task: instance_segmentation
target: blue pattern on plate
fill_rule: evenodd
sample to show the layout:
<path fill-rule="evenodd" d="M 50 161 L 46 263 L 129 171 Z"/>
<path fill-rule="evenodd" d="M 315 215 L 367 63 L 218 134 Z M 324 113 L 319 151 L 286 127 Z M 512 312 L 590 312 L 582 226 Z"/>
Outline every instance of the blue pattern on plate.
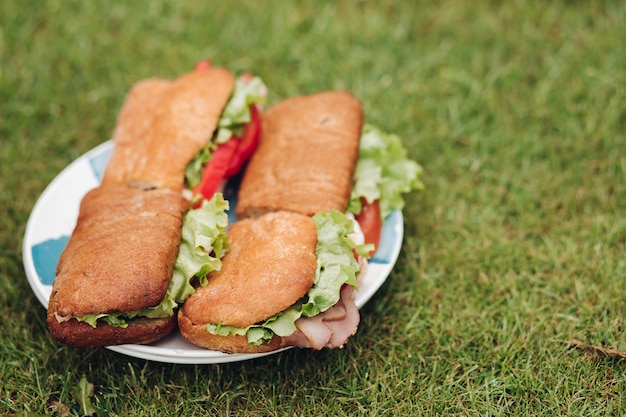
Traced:
<path fill-rule="evenodd" d="M 40 281 L 44 285 L 52 285 L 53 282 L 56 276 L 56 268 L 59 256 L 66 246 L 70 236 L 61 236 L 60 238 L 47 240 L 43 242 L 32 246 L 32 253 L 33 263 Z"/>
<path fill-rule="evenodd" d="M 229 202 L 229 209 L 226 211 L 228 215 L 228 224 L 231 225 L 237 221 L 236 213 L 235 212 L 237 204 L 237 199 L 238 181 L 235 188 L 232 184 L 228 184 L 225 188 L 223 192 L 223 198 Z"/>
<path fill-rule="evenodd" d="M 385 220 L 382 230 L 380 243 L 378 248 L 374 255 L 369 261 L 370 263 L 385 264 L 391 263 L 394 248 L 393 243 L 396 238 L 397 233 L 395 229 L 400 220 L 400 211 L 393 211 Z"/>
<path fill-rule="evenodd" d="M 55 239 L 49 239 L 38 244 L 32 246 L 31 250 L 33 259 L 34 266 L 40 281 L 44 285 L 52 285 L 56 275 L 56 267 L 60 256 L 67 244 L 70 236 L 62 236 Z M 111 152 L 110 149 L 95 154 L 88 160 L 91 168 L 98 181 L 101 181 L 105 169 Z"/>
<path fill-rule="evenodd" d="M 105 151 L 98 153 L 90 158 L 89 161 L 94 174 L 97 177 L 98 181 L 101 181 L 103 174 L 110 156 L 111 151 L 110 149 Z"/>

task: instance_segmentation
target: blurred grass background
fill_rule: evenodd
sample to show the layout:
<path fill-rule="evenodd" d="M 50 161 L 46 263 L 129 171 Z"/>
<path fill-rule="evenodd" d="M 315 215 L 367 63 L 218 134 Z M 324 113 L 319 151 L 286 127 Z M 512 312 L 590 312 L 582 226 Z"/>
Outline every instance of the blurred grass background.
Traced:
<path fill-rule="evenodd" d="M 314 415 L 618 415 L 626 413 L 626 364 L 618 359 L 575 349 L 567 342 L 575 338 L 591 345 L 626 350 L 623 319 L 625 315 L 626 237 L 626 3 L 619 1 L 378 1 L 220 2 L 8 0 L 0 2 L 0 393 L 0 415 L 77 415 L 81 412 L 72 392 L 84 375 L 95 387 L 93 403 L 98 415 L 239 415 L 243 416 Z M 362 99 L 368 121 L 401 136 L 412 158 L 424 165 L 426 190 L 407 196 L 403 252 L 387 283 L 364 309 L 359 332 L 343 350 L 319 352 L 292 350 L 259 360 L 222 365 L 169 365 L 131 358 L 106 350 L 84 351 L 58 347 L 46 333 L 45 312 L 29 288 L 22 266 L 21 243 L 29 212 L 46 185 L 73 160 L 110 137 L 120 105 L 133 82 L 150 76 L 175 77 L 205 57 L 236 72 L 253 71 L 270 86 L 270 101 L 333 88 L 346 88 Z"/>

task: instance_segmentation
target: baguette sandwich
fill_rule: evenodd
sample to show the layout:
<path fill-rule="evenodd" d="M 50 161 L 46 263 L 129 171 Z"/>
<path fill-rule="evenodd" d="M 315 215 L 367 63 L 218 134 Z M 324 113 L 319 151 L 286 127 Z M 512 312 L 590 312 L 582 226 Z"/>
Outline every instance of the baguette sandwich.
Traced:
<path fill-rule="evenodd" d="M 265 87 L 257 77 L 236 78 L 229 70 L 202 62 L 194 70 L 172 81 L 156 78 L 138 82 L 130 91 L 121 109 L 113 136 L 113 149 L 100 185 L 87 193 L 82 200 L 76 225 L 68 243 L 59 260 L 48 307 L 47 324 L 52 335 L 60 344 L 77 347 L 97 347 L 130 343 L 139 344 L 151 343 L 167 335 L 176 325 L 175 310 L 193 290 L 187 270 L 191 263 L 198 278 L 221 265 L 219 259 L 227 249 L 226 230 L 228 205 L 219 192 L 219 185 L 240 168 L 256 145 L 259 129 L 258 107 L 262 105 Z M 202 181 L 203 171 L 212 170 L 222 175 L 210 175 L 210 181 Z"/>
<path fill-rule="evenodd" d="M 356 245 L 347 235 L 351 233 L 352 221 L 337 211 L 319 213 L 312 217 L 290 211 L 267 212 L 257 218 L 239 220 L 228 229 L 230 249 L 222 260 L 222 268 L 209 274 L 207 285 L 200 287 L 185 301 L 178 314 L 179 327 L 184 338 L 199 346 L 229 353 L 251 353 L 266 352 L 289 346 L 307 347 L 316 349 L 341 347 L 356 330 L 360 317 L 354 301 L 354 291 L 361 266 L 355 258 L 353 250 L 365 255 L 364 245 Z"/>

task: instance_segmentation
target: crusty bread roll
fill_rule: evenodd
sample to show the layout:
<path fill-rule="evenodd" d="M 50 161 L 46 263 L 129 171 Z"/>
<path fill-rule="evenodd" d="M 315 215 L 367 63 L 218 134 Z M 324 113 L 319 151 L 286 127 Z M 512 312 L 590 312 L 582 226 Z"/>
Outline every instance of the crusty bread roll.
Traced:
<path fill-rule="evenodd" d="M 222 269 L 210 273 L 208 284 L 197 288 L 195 293 L 188 297 L 179 311 L 178 320 L 182 336 L 194 344 L 211 349 L 229 352 L 260 352 L 278 349 L 281 345 L 280 337 L 270 343 L 256 347 L 248 345 L 246 337 L 240 336 L 214 336 L 207 331 L 206 324 L 219 324 L 244 328 L 269 318 L 291 306 L 308 292 L 315 278 L 316 262 L 317 228 L 310 217 L 294 212 L 281 211 L 266 214 L 256 219 L 244 219 L 233 224 L 228 231 L 230 250 L 222 260 Z"/>
<path fill-rule="evenodd" d="M 347 206 L 352 188 L 353 174 L 358 156 L 363 114 L 359 100 L 346 91 L 329 91 L 316 94 L 291 98 L 274 105 L 263 113 L 263 127 L 260 143 L 246 170 L 239 190 L 236 214 L 238 218 L 256 217 L 267 212 L 279 210 L 289 210 L 309 215 L 334 209 L 344 212 Z"/>
<path fill-rule="evenodd" d="M 117 122 L 113 134 L 113 141 L 114 145 L 102 179 L 102 184 L 124 184 L 129 182 L 130 172 L 137 158 L 141 157 L 140 152 L 142 145 L 141 139 L 148 136 L 154 122 L 161 99 L 165 91 L 171 84 L 170 80 L 158 78 L 151 78 L 135 83 L 126 97 L 118 116 Z"/>
<path fill-rule="evenodd" d="M 82 201 L 75 229 L 57 264 L 57 275 L 53 283 L 50 308 L 62 316 L 79 316 L 87 314 L 117 311 L 139 310 L 159 304 L 164 296 L 170 281 L 180 242 L 183 215 L 190 204 L 179 193 L 156 189 L 147 191 L 121 186 L 112 185 L 95 188 L 86 194 Z"/>
<path fill-rule="evenodd" d="M 158 79 L 152 79 L 138 83 L 132 90 L 121 112 L 113 138 L 115 146 L 105 172 L 103 183 L 123 183 L 140 188 L 164 188 L 181 192 L 184 186 L 184 171 L 187 164 L 207 143 L 216 129 L 221 114 L 234 87 L 235 79 L 233 74 L 226 69 L 219 67 L 210 67 L 204 70 L 193 71 L 185 74 L 172 82 Z"/>
<path fill-rule="evenodd" d="M 53 283 L 47 318 L 53 336 L 60 340 L 73 340 L 90 345 L 110 345 L 109 337 L 113 337 L 116 342 L 131 343 L 151 339 L 155 328 L 171 328 L 170 320 L 163 320 L 157 325 L 143 326 L 144 334 L 140 335 L 140 327 L 105 331 L 100 328 L 111 326 L 100 325 L 95 329 L 76 320 L 64 320 L 89 314 L 124 312 L 144 309 L 158 305 L 163 300 L 171 279 L 180 241 L 183 216 L 189 204 L 180 194 L 167 190 L 141 190 L 119 185 L 97 187 L 87 193 L 82 201 L 76 227 L 57 265 L 57 275 Z"/>

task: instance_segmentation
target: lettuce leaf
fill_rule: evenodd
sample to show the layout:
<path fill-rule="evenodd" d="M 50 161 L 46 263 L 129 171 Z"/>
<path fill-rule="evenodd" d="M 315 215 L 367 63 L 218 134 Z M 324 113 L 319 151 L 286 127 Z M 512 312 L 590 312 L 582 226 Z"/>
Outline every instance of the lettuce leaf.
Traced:
<path fill-rule="evenodd" d="M 156 318 L 171 317 L 179 304 L 195 291 L 191 283 L 191 278 L 196 277 L 200 280 L 201 285 L 206 285 L 206 276 L 209 272 L 221 269 L 221 259 L 229 248 L 226 230 L 228 223 L 228 216 L 226 212 L 229 208 L 229 203 L 223 197 L 222 193 L 216 193 L 211 200 L 204 200 L 200 207 L 189 210 L 184 216 L 181 241 L 172 279 L 167 290 L 165 297 L 159 305 L 145 309 L 121 313 L 111 313 L 91 314 L 75 318 L 88 323 L 95 328 L 99 320 L 112 326 L 126 328 L 130 319 L 138 317 Z"/>
<path fill-rule="evenodd" d="M 266 104 L 267 89 L 262 80 L 258 77 L 254 77 L 244 82 L 241 76 L 236 81 L 232 94 L 223 111 L 218 124 L 218 129 L 215 138 L 215 143 L 219 144 L 227 142 L 234 134 L 241 136 L 244 125 L 250 121 L 250 106 L 256 103 L 262 106 Z"/>
<path fill-rule="evenodd" d="M 364 125 L 360 144 L 359 157 L 355 171 L 353 189 L 347 211 L 356 215 L 362 210 L 361 196 L 368 202 L 372 202 L 378 199 L 383 219 L 396 209 L 401 210 L 404 206 L 403 194 L 407 193 L 414 189 L 423 189 L 424 185 L 421 180 L 423 169 L 418 163 L 407 158 L 407 152 L 398 136 L 386 133 L 371 125 Z"/>
<path fill-rule="evenodd" d="M 181 242 L 169 290 L 177 303 L 181 303 L 195 291 L 190 281 L 194 276 L 198 278 L 201 285 L 206 285 L 208 273 L 221 268 L 221 259 L 229 248 L 226 232 L 228 225 L 228 218 L 229 202 L 225 200 L 222 193 L 217 193 L 209 200 L 204 200 L 200 207 L 187 211 L 183 223 Z"/>
<path fill-rule="evenodd" d="M 354 230 L 354 222 L 344 214 L 336 210 L 332 211 L 319 213 L 313 216 L 318 232 L 318 243 L 316 249 L 317 263 L 316 278 L 313 285 L 308 293 L 308 301 L 302 305 L 302 314 L 310 318 L 328 309 L 339 301 L 341 288 L 345 283 L 357 288 L 356 277 L 360 269 L 353 253 L 353 248 L 359 255 L 366 256 L 371 245 L 357 245 L 349 236 Z"/>
<path fill-rule="evenodd" d="M 293 334 L 296 330 L 295 321 L 302 316 L 300 304 L 297 304 L 280 313 L 265 320 L 264 322 L 243 328 L 218 324 L 207 324 L 206 327 L 210 333 L 222 336 L 237 335 L 246 336 L 250 345 L 257 346 L 269 341 L 276 335 L 285 337 Z"/>
<path fill-rule="evenodd" d="M 232 335 L 245 335 L 250 345 L 257 346 L 272 339 L 276 335 L 285 337 L 293 334 L 296 330 L 295 322 L 302 316 L 311 317 L 325 311 L 339 301 L 341 288 L 345 283 L 356 287 L 356 278 L 361 269 L 354 257 L 353 250 L 365 257 L 373 247 L 366 244 L 356 244 L 349 235 L 354 232 L 354 223 L 349 217 L 337 211 L 317 213 L 313 218 L 317 228 L 318 236 L 318 242 L 316 248 L 317 264 L 314 283 L 304 298 L 286 310 L 262 322 L 244 328 L 240 328 L 218 324 L 206 324 L 207 329 L 210 333 L 223 336 Z"/>
<path fill-rule="evenodd" d="M 227 142 L 234 134 L 240 137 L 243 132 L 243 128 L 250 120 L 250 105 L 257 104 L 262 106 L 266 104 L 267 91 L 267 87 L 259 77 L 254 77 L 244 82 L 242 77 L 237 77 L 233 91 L 222 113 L 218 122 L 218 126 L 211 139 L 207 144 L 187 165 L 185 171 L 185 177 L 190 189 L 200 183 L 203 166 L 210 161 L 212 153 L 218 145 Z"/>

